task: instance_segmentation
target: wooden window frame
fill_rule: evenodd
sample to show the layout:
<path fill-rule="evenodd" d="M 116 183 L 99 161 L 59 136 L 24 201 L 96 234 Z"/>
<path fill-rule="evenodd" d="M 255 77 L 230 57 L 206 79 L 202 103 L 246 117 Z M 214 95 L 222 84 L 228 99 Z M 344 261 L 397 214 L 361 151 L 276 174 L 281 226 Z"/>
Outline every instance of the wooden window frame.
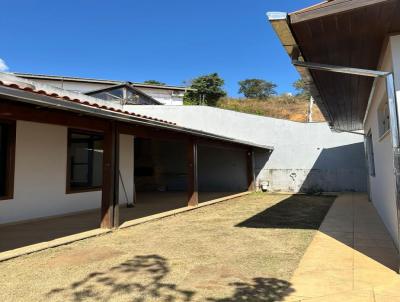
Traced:
<path fill-rule="evenodd" d="M 93 186 L 82 188 L 77 188 L 71 187 L 71 136 L 74 132 L 75 134 L 92 135 L 99 135 L 103 136 L 103 143 L 104 141 L 104 133 L 102 132 L 93 131 L 81 130 L 83 129 L 68 128 L 67 145 L 67 167 L 66 190 L 66 194 L 72 194 L 88 192 L 102 191 L 102 185 L 98 186 Z M 104 144 L 103 146 L 103 151 L 104 149 Z"/>
<path fill-rule="evenodd" d="M 6 175 L 6 179 L 5 190 L 6 192 L 4 196 L 0 196 L 0 200 L 10 200 L 14 198 L 14 186 L 15 164 L 16 140 L 16 120 L 8 120 L 0 119 L 0 124 L 5 124 L 8 128 L 8 135 L 7 156 Z"/>

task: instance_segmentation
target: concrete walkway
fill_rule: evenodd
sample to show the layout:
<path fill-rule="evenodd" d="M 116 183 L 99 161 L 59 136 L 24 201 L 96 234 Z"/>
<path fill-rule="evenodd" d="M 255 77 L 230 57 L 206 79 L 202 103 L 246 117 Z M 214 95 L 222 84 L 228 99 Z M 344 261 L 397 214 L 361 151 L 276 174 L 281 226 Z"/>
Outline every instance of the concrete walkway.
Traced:
<path fill-rule="evenodd" d="M 392 241 L 372 204 L 367 199 L 366 195 L 360 194 L 345 194 L 337 198 L 301 261 L 291 280 L 291 286 L 295 291 L 288 297 L 284 301 L 358 301 L 367 302 L 374 301 L 379 302 L 388 301 L 393 302 L 400 301 L 400 277 L 396 272 L 398 261 L 397 251 Z"/>

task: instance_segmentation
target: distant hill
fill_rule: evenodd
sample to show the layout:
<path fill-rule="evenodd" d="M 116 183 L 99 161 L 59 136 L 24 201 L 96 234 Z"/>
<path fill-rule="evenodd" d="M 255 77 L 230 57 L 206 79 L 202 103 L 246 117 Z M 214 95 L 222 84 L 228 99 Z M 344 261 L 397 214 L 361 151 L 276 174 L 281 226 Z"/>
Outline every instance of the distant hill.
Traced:
<path fill-rule="evenodd" d="M 218 101 L 216 107 L 235 111 L 259 115 L 295 121 L 302 122 L 306 122 L 307 120 L 308 109 L 309 103 L 307 99 L 295 96 L 275 96 L 266 100 L 244 99 L 224 98 Z M 314 104 L 312 117 L 314 122 L 323 122 L 325 120 L 317 105 Z"/>

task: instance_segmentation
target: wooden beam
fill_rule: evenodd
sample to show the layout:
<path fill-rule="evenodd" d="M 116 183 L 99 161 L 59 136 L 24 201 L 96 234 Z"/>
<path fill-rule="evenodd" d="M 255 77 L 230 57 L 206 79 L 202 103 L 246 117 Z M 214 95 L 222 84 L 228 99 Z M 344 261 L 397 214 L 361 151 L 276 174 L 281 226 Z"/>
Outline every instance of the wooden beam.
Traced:
<path fill-rule="evenodd" d="M 159 139 L 166 140 L 183 140 L 187 141 L 190 139 L 190 135 L 187 134 L 154 127 L 150 127 L 141 125 L 134 124 L 121 123 L 120 122 L 118 126 L 120 133 L 130 135 L 139 138 Z"/>
<path fill-rule="evenodd" d="M 109 128 L 104 133 L 103 160 L 103 182 L 102 191 L 101 214 L 101 228 L 113 228 L 119 226 L 119 201 L 118 197 L 119 191 L 119 176 L 118 172 L 119 162 L 119 134 L 115 122 L 109 122 Z"/>
<path fill-rule="evenodd" d="M 118 228 L 120 224 L 119 213 L 119 190 L 120 174 L 119 167 L 120 159 L 119 161 L 120 151 L 120 134 L 119 129 L 116 122 L 111 122 L 112 124 L 112 128 L 114 135 L 113 134 L 114 154 L 114 167 L 113 172 L 114 180 L 113 203 L 113 226 L 114 228 Z"/>
<path fill-rule="evenodd" d="M 198 203 L 198 146 L 197 142 L 193 139 L 188 143 L 187 153 L 188 157 L 188 206 L 196 206 Z"/>
<path fill-rule="evenodd" d="M 247 150 L 248 148 L 248 146 L 242 145 L 237 143 L 220 141 L 211 139 L 199 138 L 198 140 L 198 144 L 203 146 L 207 146 L 212 147 L 225 149 L 236 150 Z"/>
<path fill-rule="evenodd" d="M 248 191 L 255 191 L 256 189 L 255 181 L 254 162 L 254 151 L 251 147 L 246 153 L 247 159 L 247 173 L 248 187 Z"/>
<path fill-rule="evenodd" d="M 36 107 L 32 105 L 18 103 L 0 99 L 0 119 L 19 120 L 28 121 L 41 123 L 52 124 L 77 128 L 85 130 L 104 131 L 107 127 L 107 120 L 88 116 L 81 115 L 76 113 L 61 110 L 57 110 L 40 107 Z"/>

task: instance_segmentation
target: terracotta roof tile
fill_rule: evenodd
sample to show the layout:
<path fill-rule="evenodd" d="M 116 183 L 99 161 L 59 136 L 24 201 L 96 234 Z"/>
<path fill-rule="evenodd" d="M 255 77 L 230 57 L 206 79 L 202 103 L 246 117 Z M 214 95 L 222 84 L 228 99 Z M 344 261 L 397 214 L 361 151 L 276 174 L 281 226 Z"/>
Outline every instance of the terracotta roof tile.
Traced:
<path fill-rule="evenodd" d="M 96 103 L 92 103 L 86 100 L 81 100 L 76 98 L 72 99 L 66 95 L 60 95 L 54 92 L 48 92 L 42 89 L 36 89 L 32 88 L 29 84 L 25 85 L 21 81 L 21 84 L 11 83 L 6 82 L 0 80 L 0 85 L 16 89 L 22 90 L 33 93 L 44 95 L 55 98 L 61 99 L 65 101 L 73 102 L 88 106 L 94 107 L 111 111 L 116 112 L 123 114 L 137 117 L 146 119 L 163 123 L 171 125 L 176 125 L 176 123 L 170 122 L 156 118 L 145 116 L 131 112 L 122 110 L 111 106 L 101 105 Z"/>

